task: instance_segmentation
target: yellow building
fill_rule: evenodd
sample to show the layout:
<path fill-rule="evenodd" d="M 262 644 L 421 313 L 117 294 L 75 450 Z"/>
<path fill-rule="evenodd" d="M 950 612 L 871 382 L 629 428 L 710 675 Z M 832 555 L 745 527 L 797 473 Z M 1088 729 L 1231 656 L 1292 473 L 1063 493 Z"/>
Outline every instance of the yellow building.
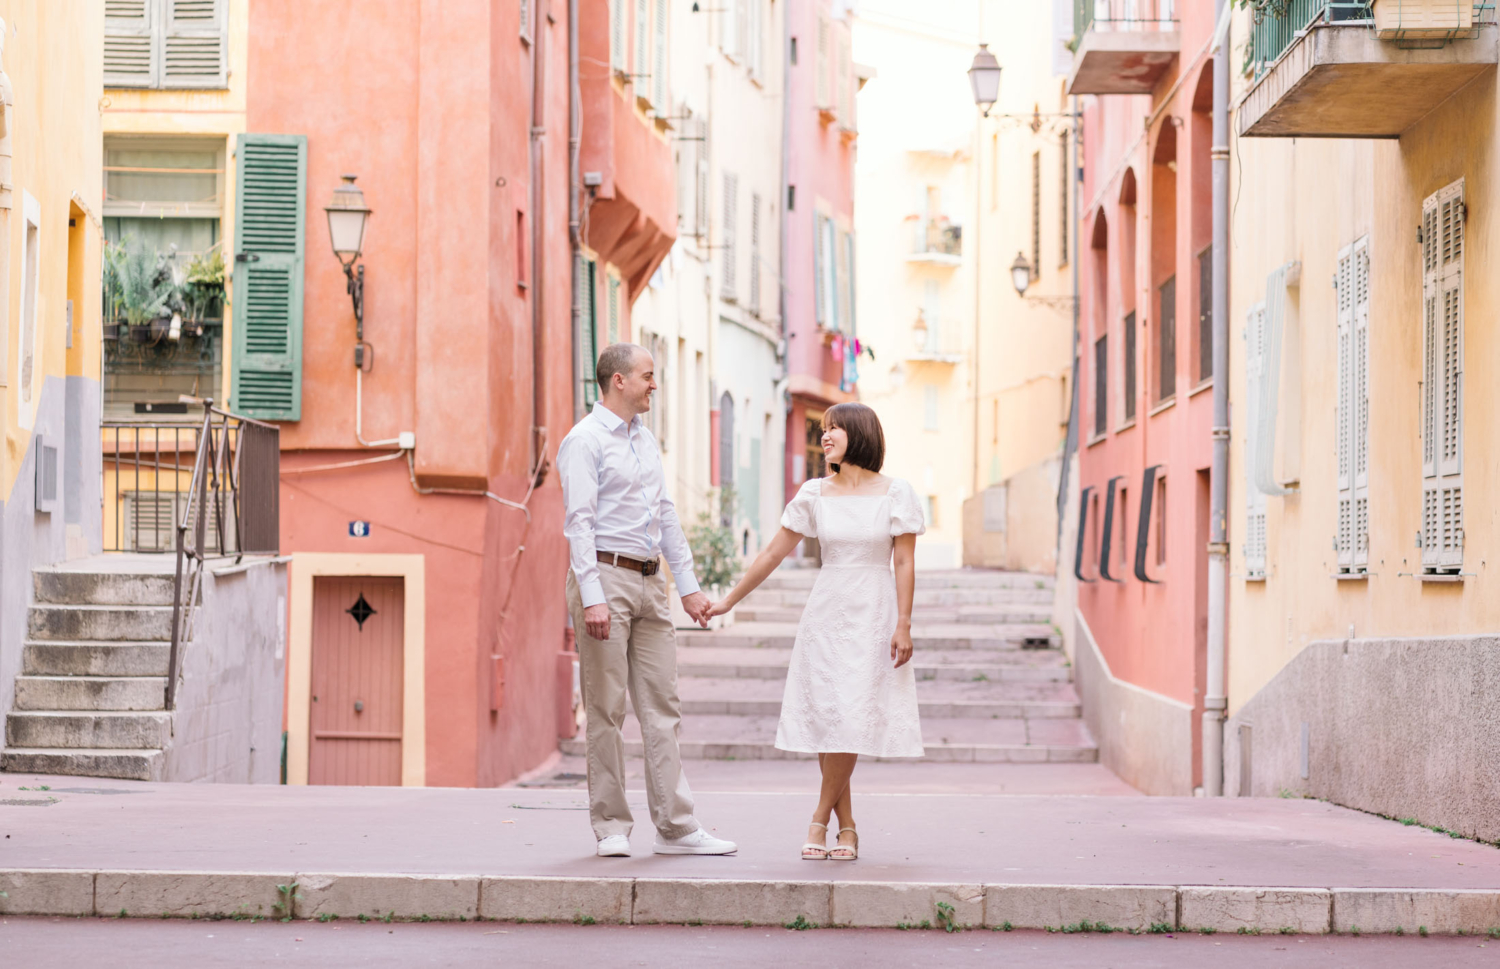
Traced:
<path fill-rule="evenodd" d="M 1240 16 L 1231 30 L 1237 65 L 1246 65 L 1233 93 L 1231 296 L 1231 559 L 1225 789 L 1229 794 L 1305 794 L 1490 839 L 1500 838 L 1500 797 L 1491 766 L 1500 754 L 1500 724 L 1494 713 L 1500 682 L 1500 596 L 1489 585 L 1487 558 L 1500 554 L 1500 524 L 1491 513 L 1500 490 L 1500 425 L 1492 419 L 1500 400 L 1494 321 L 1500 300 L 1488 263 L 1500 234 L 1491 197 L 1497 163 L 1496 28 L 1491 7 L 1415 38 L 1392 23 L 1394 3 L 1376 0 L 1373 20 L 1297 23 L 1267 14 L 1258 25 Z"/>
<path fill-rule="evenodd" d="M 1067 423 L 1071 328 L 1071 243 L 1066 202 L 1070 120 L 1057 117 L 1060 86 L 1050 69 L 1050 11 L 1044 4 L 1020 12 L 993 2 L 982 4 L 994 30 L 980 38 L 972 11 L 884 2 L 861 4 L 854 27 L 854 57 L 880 80 L 859 93 L 862 124 L 856 174 L 858 252 L 857 279 L 861 338 L 873 347 L 876 361 L 861 366 L 861 399 L 877 410 L 887 432 L 887 470 L 911 481 L 927 505 L 927 535 L 918 546 L 918 567 L 940 568 L 979 565 L 1052 571 L 1056 539 L 1056 477 Z M 965 74 L 981 40 L 987 39 L 1005 69 L 999 103 L 982 119 Z M 1037 282 L 1024 297 L 1014 288 L 1009 269 L 1019 250 L 1027 253 Z"/>

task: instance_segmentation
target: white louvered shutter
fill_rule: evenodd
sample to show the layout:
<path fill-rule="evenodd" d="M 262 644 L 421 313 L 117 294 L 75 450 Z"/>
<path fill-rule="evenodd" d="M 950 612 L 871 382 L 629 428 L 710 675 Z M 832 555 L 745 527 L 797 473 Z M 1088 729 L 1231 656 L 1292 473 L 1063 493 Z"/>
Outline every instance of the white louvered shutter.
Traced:
<path fill-rule="evenodd" d="M 826 218 L 820 214 L 815 214 L 814 266 L 815 286 L 815 321 L 821 326 L 827 327 L 830 322 L 827 317 L 824 267 L 826 259 L 823 241 Z"/>
<path fill-rule="evenodd" d="M 748 284 L 748 306 L 752 312 L 758 314 L 761 308 L 760 222 L 761 199 L 759 193 L 752 193 L 751 198 L 750 225 L 750 258 Z"/>
<path fill-rule="evenodd" d="M 223 88 L 227 86 L 226 0 L 164 0 L 160 86 L 164 88 Z"/>
<path fill-rule="evenodd" d="M 1339 251 L 1336 278 L 1337 308 L 1337 362 L 1338 366 L 1335 451 L 1337 463 L 1337 529 L 1336 536 L 1337 562 L 1341 573 L 1352 570 L 1354 541 L 1353 450 L 1354 373 L 1353 354 L 1353 309 L 1354 293 L 1352 263 L 1353 255 L 1351 246 Z"/>
<path fill-rule="evenodd" d="M 1353 398 L 1351 417 L 1353 536 L 1352 565 L 1356 571 L 1367 571 L 1369 560 L 1369 489 L 1370 467 L 1369 444 L 1369 321 L 1370 281 L 1368 236 L 1355 242 L 1352 257 L 1353 282 L 1352 353 Z"/>
<path fill-rule="evenodd" d="M 670 114 L 667 98 L 667 86 L 668 0 L 655 0 L 655 9 L 653 59 L 651 85 L 653 106 L 658 114 L 664 116 Z"/>
<path fill-rule="evenodd" d="M 849 130 L 853 130 L 852 88 L 851 39 L 847 25 L 840 24 L 837 31 L 837 57 L 835 63 L 838 119 L 840 126 Z"/>
<path fill-rule="evenodd" d="M 817 29 L 816 84 L 817 107 L 821 109 L 831 107 L 829 89 L 830 71 L 829 67 L 830 55 L 830 24 L 827 18 L 820 16 Z"/>
<path fill-rule="evenodd" d="M 1464 183 L 1460 179 L 1424 201 L 1422 226 L 1423 290 L 1423 492 L 1422 527 L 1424 571 L 1455 572 L 1461 568 L 1463 547 L 1462 426 L 1463 316 L 1462 272 L 1464 241 Z"/>
<path fill-rule="evenodd" d="M 610 9 L 611 22 L 610 26 L 611 64 L 613 71 L 621 73 L 626 72 L 626 37 L 625 30 L 626 4 L 625 0 L 611 0 Z"/>
<path fill-rule="evenodd" d="M 706 239 L 709 233 L 710 197 L 710 170 L 708 158 L 708 125 L 706 120 L 701 120 L 696 127 L 699 139 L 696 143 L 695 224 L 695 235 L 701 240 Z"/>
<path fill-rule="evenodd" d="M 736 43 L 731 53 L 748 63 L 749 57 L 751 22 L 756 0 L 733 0 L 734 14 L 736 21 Z"/>
<path fill-rule="evenodd" d="M 723 184 L 724 195 L 723 204 L 723 273 L 721 283 L 722 292 L 724 297 L 731 300 L 736 298 L 737 276 L 737 177 L 734 173 L 725 172 Z"/>
<path fill-rule="evenodd" d="M 1256 452 L 1261 374 L 1264 365 L 1265 327 L 1265 304 L 1257 303 L 1248 313 L 1245 330 L 1246 350 L 1245 360 L 1246 374 L 1247 417 L 1244 446 L 1246 473 L 1245 477 L 1246 499 L 1246 532 L 1243 542 L 1244 561 L 1247 578 L 1260 579 L 1265 577 L 1267 556 L 1266 497 L 1255 483 L 1253 456 Z"/>
<path fill-rule="evenodd" d="M 840 298 L 837 286 L 835 243 L 836 226 L 832 218 L 825 218 L 823 222 L 823 231 L 820 246 L 823 252 L 822 264 L 824 277 L 823 291 L 826 302 L 824 313 L 826 327 L 837 331 L 840 327 Z"/>
<path fill-rule="evenodd" d="M 154 87 L 158 76 L 160 48 L 156 41 L 155 22 L 159 7 L 157 0 L 105 0 L 104 73 L 103 82 L 105 87 Z"/>
<path fill-rule="evenodd" d="M 732 57 L 738 55 L 740 40 L 739 32 L 740 20 L 740 9 L 745 0 L 722 0 L 723 14 L 721 21 L 722 27 L 721 48 L 724 53 Z"/>
<path fill-rule="evenodd" d="M 631 71 L 636 76 L 632 78 L 635 92 L 643 98 L 650 89 L 648 83 L 651 79 L 650 45 L 649 0 L 636 0 L 634 7 L 634 56 Z"/>

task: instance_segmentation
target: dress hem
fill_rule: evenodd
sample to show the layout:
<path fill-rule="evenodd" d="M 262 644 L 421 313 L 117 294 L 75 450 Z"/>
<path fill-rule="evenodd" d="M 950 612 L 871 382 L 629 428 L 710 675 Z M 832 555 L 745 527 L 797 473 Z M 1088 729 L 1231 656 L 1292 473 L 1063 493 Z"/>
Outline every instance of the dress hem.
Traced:
<path fill-rule="evenodd" d="M 925 749 L 915 753 L 890 753 L 867 750 L 855 750 L 839 749 L 821 750 L 809 747 L 788 747 L 775 742 L 774 749 L 792 753 L 851 753 L 862 756 L 885 758 L 901 758 L 912 759 L 925 757 Z"/>

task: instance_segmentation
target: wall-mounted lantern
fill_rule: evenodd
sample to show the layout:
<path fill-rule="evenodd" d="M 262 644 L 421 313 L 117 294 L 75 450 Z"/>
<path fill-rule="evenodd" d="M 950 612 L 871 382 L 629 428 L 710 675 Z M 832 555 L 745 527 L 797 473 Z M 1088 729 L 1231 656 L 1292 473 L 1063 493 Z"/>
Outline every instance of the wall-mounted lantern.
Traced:
<path fill-rule="evenodd" d="M 1030 284 L 1032 268 L 1028 261 L 1022 252 L 1018 252 L 1017 256 L 1010 268 L 1013 284 L 1018 294 L 1024 296 Z"/>
<path fill-rule="evenodd" d="M 988 49 L 987 44 L 981 44 L 968 72 L 976 105 L 981 107 L 983 116 L 987 117 L 990 109 L 998 99 L 998 92 L 1002 69 L 994 55 Z"/>
<path fill-rule="evenodd" d="M 371 211 L 366 205 L 362 192 L 355 184 L 357 175 L 342 175 L 342 183 L 334 192 L 330 204 L 326 206 L 331 244 L 335 255 L 340 260 L 347 279 L 347 290 L 352 299 L 357 326 L 358 340 L 362 338 L 364 264 L 354 265 L 361 255 L 366 224 Z"/>

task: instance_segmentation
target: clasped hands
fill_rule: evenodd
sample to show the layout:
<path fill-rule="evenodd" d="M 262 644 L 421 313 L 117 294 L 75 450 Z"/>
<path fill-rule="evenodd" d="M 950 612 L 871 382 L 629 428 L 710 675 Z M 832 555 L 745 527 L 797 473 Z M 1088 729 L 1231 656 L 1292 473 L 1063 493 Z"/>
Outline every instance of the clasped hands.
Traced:
<path fill-rule="evenodd" d="M 729 612 L 729 607 L 722 601 L 714 604 L 703 592 L 699 591 L 682 597 L 682 606 L 693 621 L 706 629 L 710 618 Z M 609 639 L 611 622 L 608 606 L 602 603 L 584 608 L 584 615 L 587 634 L 593 639 L 602 641 Z"/>

